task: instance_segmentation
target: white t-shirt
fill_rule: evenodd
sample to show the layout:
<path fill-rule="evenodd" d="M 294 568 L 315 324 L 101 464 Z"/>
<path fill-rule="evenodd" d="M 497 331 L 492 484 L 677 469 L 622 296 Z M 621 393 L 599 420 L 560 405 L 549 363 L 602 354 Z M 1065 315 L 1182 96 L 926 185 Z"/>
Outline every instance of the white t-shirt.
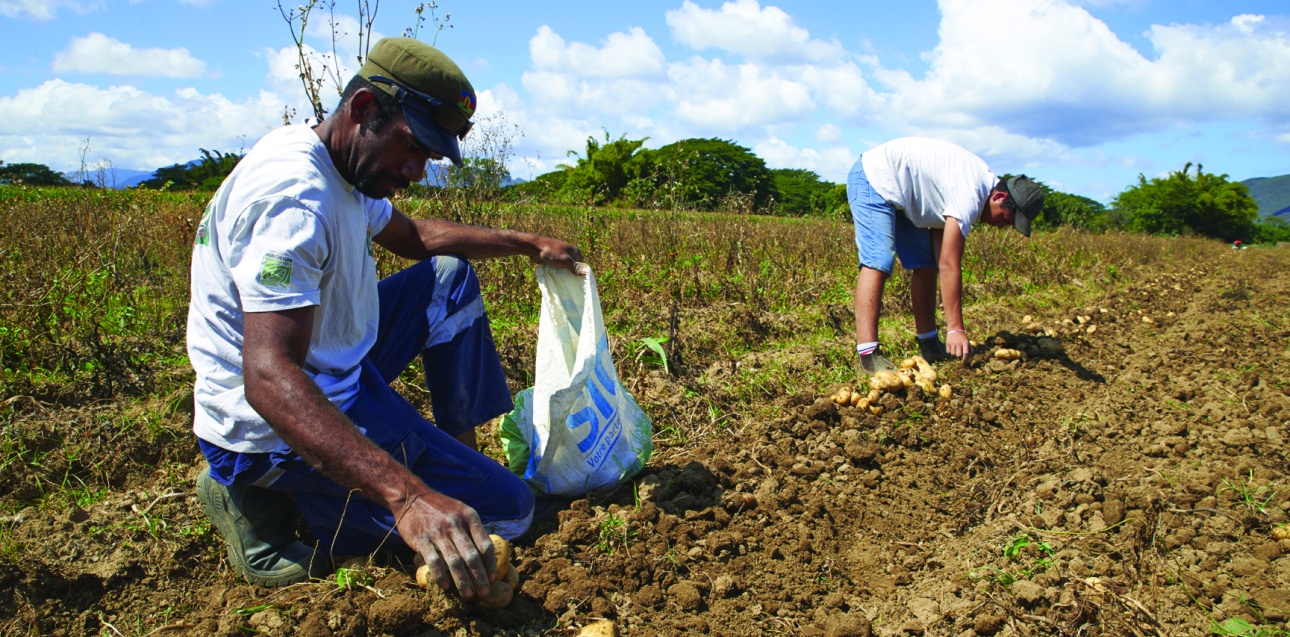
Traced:
<path fill-rule="evenodd" d="M 965 149 L 950 142 L 929 138 L 907 137 L 889 141 L 862 154 L 861 160 L 865 175 L 873 189 L 899 210 L 903 210 L 916 228 L 944 228 L 948 216 L 956 219 L 965 238 L 980 215 L 990 192 L 997 182 L 997 178 L 982 159 Z"/>
<path fill-rule="evenodd" d="M 287 446 L 246 401 L 242 363 L 244 312 L 276 311 L 316 305 L 311 343 L 304 368 L 332 403 L 345 410 L 357 392 L 360 363 L 376 340 L 380 312 L 371 237 L 381 231 L 391 218 L 392 204 L 362 195 L 340 176 L 319 136 L 308 126 L 295 124 L 269 133 L 242 159 L 211 200 L 199 225 L 192 258 L 191 295 L 187 331 L 189 358 L 196 372 L 194 432 L 202 439 L 226 449 L 241 452 L 270 452 Z"/>

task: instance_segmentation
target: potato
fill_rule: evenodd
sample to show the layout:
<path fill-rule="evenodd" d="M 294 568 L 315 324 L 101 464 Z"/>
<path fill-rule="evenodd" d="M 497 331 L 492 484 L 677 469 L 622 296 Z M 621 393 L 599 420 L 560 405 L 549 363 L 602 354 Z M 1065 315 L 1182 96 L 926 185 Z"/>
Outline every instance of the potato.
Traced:
<path fill-rule="evenodd" d="M 952 387 L 948 384 L 944 384 L 940 386 L 938 392 L 940 397 L 946 399 L 950 399 L 952 396 Z"/>
<path fill-rule="evenodd" d="M 937 392 L 934 382 L 925 378 L 920 377 L 914 383 L 929 396 L 933 395 Z"/>
<path fill-rule="evenodd" d="M 867 409 L 869 406 L 871 401 L 867 397 L 863 397 L 858 394 L 855 394 L 855 399 L 852 404 L 858 409 Z"/>
<path fill-rule="evenodd" d="M 602 620 L 584 626 L 579 632 L 576 637 L 619 637 L 620 633 L 615 623 L 609 620 Z"/>
<path fill-rule="evenodd" d="M 500 580 L 496 580 L 491 583 L 489 593 L 481 598 L 477 598 L 472 601 L 472 605 L 476 608 L 485 610 L 500 609 L 509 605 L 513 599 L 514 589 L 510 584 Z"/>
<path fill-rule="evenodd" d="M 1028 324 L 1032 322 L 1032 316 L 1030 315 L 1026 315 L 1022 318 L 1021 322 L 1024 324 Z"/>
<path fill-rule="evenodd" d="M 869 393 L 867 394 L 866 399 L 868 403 L 873 403 L 877 402 L 881 395 L 881 392 L 877 389 L 871 389 Z"/>
<path fill-rule="evenodd" d="M 914 358 L 910 358 L 902 361 L 897 367 L 902 370 L 914 368 L 917 364 Z"/>
<path fill-rule="evenodd" d="M 848 388 L 844 387 L 835 394 L 833 395 L 832 400 L 839 405 L 849 405 L 851 402 L 852 391 Z"/>
<path fill-rule="evenodd" d="M 937 374 L 934 368 L 921 356 L 916 356 L 912 359 L 916 364 L 916 378 L 922 379 L 934 384 L 937 379 Z"/>
<path fill-rule="evenodd" d="M 857 407 L 862 400 L 863 400 L 864 396 L 858 391 L 851 393 L 849 404 L 853 407 Z"/>
<path fill-rule="evenodd" d="M 1001 348 L 996 350 L 993 356 L 997 359 L 1004 360 L 1019 360 L 1021 357 L 1021 352 L 1016 349 Z"/>
<path fill-rule="evenodd" d="M 898 373 L 902 388 L 907 388 L 913 385 L 915 381 L 915 375 L 912 369 L 901 369 Z"/>
<path fill-rule="evenodd" d="M 499 570 L 499 572 L 503 564 L 510 564 L 514 556 L 512 545 L 509 541 L 497 535 L 490 534 L 490 539 L 494 545 L 496 559 Z"/>
<path fill-rule="evenodd" d="M 518 570 L 510 563 L 505 563 L 505 571 L 498 574 L 497 581 L 503 581 L 512 587 L 512 589 L 517 588 L 519 583 L 519 577 Z M 502 569 L 499 565 L 499 571 Z"/>
<path fill-rule="evenodd" d="M 432 576 L 428 565 L 422 563 L 418 568 L 416 572 L 416 580 L 419 586 L 423 588 L 429 588 L 433 586 L 437 586 L 437 583 Z"/>
<path fill-rule="evenodd" d="M 883 391 L 895 391 L 905 386 L 900 377 L 896 372 L 887 370 L 883 370 L 875 373 L 870 379 L 869 384 L 872 389 Z"/>
<path fill-rule="evenodd" d="M 875 416 L 880 416 L 883 412 L 883 408 L 881 405 L 877 405 L 871 404 L 868 408 L 871 414 Z"/>
<path fill-rule="evenodd" d="M 1272 529 L 1271 536 L 1275 539 L 1282 540 L 1290 538 L 1290 527 L 1283 526 L 1279 526 Z"/>

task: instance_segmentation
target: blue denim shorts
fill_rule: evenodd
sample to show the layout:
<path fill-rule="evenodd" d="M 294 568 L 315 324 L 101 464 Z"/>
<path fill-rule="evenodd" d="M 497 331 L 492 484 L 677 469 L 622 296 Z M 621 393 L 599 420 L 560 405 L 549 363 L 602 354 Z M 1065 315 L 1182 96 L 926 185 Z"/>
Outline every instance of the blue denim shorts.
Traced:
<path fill-rule="evenodd" d="M 867 267 L 891 274 L 894 267 L 895 257 L 899 256 L 902 266 L 907 269 L 938 268 L 932 248 L 931 233 L 929 229 L 915 227 L 905 214 L 897 209 L 872 188 L 864 172 L 861 160 L 857 160 L 848 176 L 847 193 L 852 215 L 860 266 Z"/>

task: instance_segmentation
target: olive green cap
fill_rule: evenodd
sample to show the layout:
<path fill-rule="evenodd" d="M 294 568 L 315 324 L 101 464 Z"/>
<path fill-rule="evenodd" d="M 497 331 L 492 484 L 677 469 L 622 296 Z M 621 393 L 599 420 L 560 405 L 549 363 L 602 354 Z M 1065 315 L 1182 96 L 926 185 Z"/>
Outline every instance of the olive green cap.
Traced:
<path fill-rule="evenodd" d="M 406 119 L 416 138 L 428 148 L 451 159 L 457 166 L 462 164 L 458 141 L 469 131 L 477 103 L 474 89 L 460 68 L 445 54 L 432 46 L 411 38 L 392 37 L 379 40 L 371 49 L 358 75 L 372 82 L 400 101 Z"/>

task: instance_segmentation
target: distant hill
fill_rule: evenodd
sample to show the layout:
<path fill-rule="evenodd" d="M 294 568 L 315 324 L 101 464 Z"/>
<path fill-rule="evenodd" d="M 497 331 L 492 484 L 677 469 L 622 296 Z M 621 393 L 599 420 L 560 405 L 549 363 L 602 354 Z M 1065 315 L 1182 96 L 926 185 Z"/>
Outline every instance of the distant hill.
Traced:
<path fill-rule="evenodd" d="M 141 170 L 114 168 L 107 168 L 102 171 L 92 170 L 83 175 L 79 171 L 63 173 L 64 177 L 78 184 L 82 179 L 87 180 L 97 185 L 101 178 L 105 187 L 120 189 L 136 186 L 140 183 L 152 177 L 156 170 Z"/>
<path fill-rule="evenodd" d="M 1276 177 L 1254 178 L 1240 182 L 1248 187 L 1251 195 L 1258 204 L 1261 217 L 1276 216 L 1290 221 L 1290 174 Z"/>

